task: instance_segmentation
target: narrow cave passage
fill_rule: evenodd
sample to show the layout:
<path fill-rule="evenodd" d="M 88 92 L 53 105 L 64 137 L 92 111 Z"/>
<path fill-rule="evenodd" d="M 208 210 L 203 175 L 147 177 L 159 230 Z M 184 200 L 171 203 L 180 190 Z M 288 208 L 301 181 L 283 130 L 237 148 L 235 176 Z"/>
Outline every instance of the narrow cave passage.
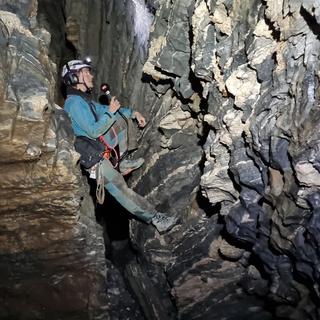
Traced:
<path fill-rule="evenodd" d="M 93 319 L 268 320 L 319 320 L 319 258 L 319 149 L 320 115 L 318 106 L 319 68 L 318 3 L 297 0 L 294 5 L 274 0 L 241 2 L 237 1 L 164 0 L 56 0 L 16 0 L 1 2 L 0 7 L 0 133 L 1 138 L 0 189 L 0 274 L 0 319 Z M 145 128 L 137 130 L 139 147 L 133 154 L 146 162 L 127 178 L 128 185 L 152 204 L 156 210 L 180 221 L 170 231 L 162 233 L 129 215 L 109 195 L 103 205 L 95 205 L 94 186 L 80 170 L 70 120 L 62 107 L 65 94 L 61 90 L 61 68 L 69 59 L 92 57 L 95 89 L 92 96 L 99 100 L 101 82 L 107 82 L 123 106 L 128 106 L 145 115 L 147 120 Z"/>
<path fill-rule="evenodd" d="M 54 11 L 60 11 L 65 26 L 57 28 L 52 21 L 47 21 L 54 33 L 61 36 L 52 39 L 51 53 L 60 67 L 69 59 L 81 57 L 88 54 L 93 57 L 96 87 L 94 94 L 98 99 L 100 82 L 111 83 L 112 93 L 116 94 L 123 103 L 133 104 L 149 116 L 148 120 L 152 123 L 155 116 L 155 125 L 140 133 L 141 148 L 137 153 L 151 163 L 154 155 L 158 155 L 161 161 L 156 162 L 153 169 L 139 172 L 128 178 L 128 182 L 141 194 L 150 197 L 158 204 L 158 208 L 168 212 L 174 208 L 176 214 L 181 215 L 189 206 L 193 208 L 195 216 L 185 214 L 182 218 L 183 224 L 179 234 L 187 234 L 186 238 L 180 238 L 184 247 L 193 239 L 209 238 L 207 244 L 221 241 L 223 247 L 214 258 L 220 262 L 224 259 L 229 268 L 230 288 L 211 293 L 213 299 L 226 295 L 232 295 L 230 305 L 235 304 L 234 312 L 247 306 L 249 311 L 243 313 L 242 318 L 258 317 L 268 319 L 272 319 L 269 303 L 264 304 L 256 294 L 261 286 L 264 291 L 269 278 L 264 275 L 255 282 L 251 279 L 252 275 L 246 270 L 247 264 L 252 266 L 255 274 L 260 272 L 254 268 L 260 264 L 254 262 L 255 257 L 250 257 L 250 245 L 239 243 L 228 234 L 221 210 L 225 210 L 222 201 L 212 205 L 208 198 L 203 197 L 199 188 L 200 176 L 206 172 L 208 156 L 202 152 L 209 148 L 210 137 L 219 132 L 212 129 L 212 123 L 198 121 L 211 112 L 215 103 L 220 103 L 224 97 L 214 88 L 208 95 L 205 91 L 202 79 L 209 76 L 201 69 L 198 73 L 193 70 L 181 75 L 177 61 L 170 62 L 171 48 L 160 57 L 155 67 L 157 77 L 161 72 L 165 79 L 156 80 L 142 71 L 147 58 L 148 30 L 159 6 L 155 1 L 136 1 L 115 2 L 117 1 L 96 2 L 86 18 L 80 18 L 61 2 L 54 5 Z M 178 271 L 183 272 L 185 267 L 182 262 L 186 253 L 179 245 L 175 247 L 175 253 L 162 258 L 162 250 L 168 250 L 169 245 L 162 246 L 156 243 L 149 247 L 144 244 L 155 241 L 145 226 L 134 223 L 133 230 L 129 229 L 131 217 L 111 196 L 107 196 L 104 205 L 95 205 L 95 216 L 104 229 L 106 250 L 106 256 L 121 272 L 127 286 L 140 306 L 136 312 L 147 319 L 155 316 L 151 306 L 156 305 L 156 309 L 163 319 L 175 319 L 179 302 L 179 293 L 174 296 L 174 290 L 180 291 L 179 287 L 172 289 L 174 279 L 179 278 Z M 191 27 L 186 34 L 191 43 L 186 43 L 182 51 L 188 52 L 197 40 Z M 181 171 L 179 162 L 183 171 L 190 164 L 194 170 L 183 177 L 166 181 L 171 175 L 175 178 L 175 170 Z M 224 316 L 223 306 L 228 306 L 228 301 L 225 305 L 207 306 L 202 318 L 211 318 L 210 313 L 214 307 Z M 188 314 L 180 316 L 185 319 L 192 318 L 197 309 L 207 304 L 207 299 L 201 302 Z M 40 17 L 52 12 L 45 1 L 40 2 Z M 184 121 L 188 116 L 193 124 L 183 125 L 177 130 L 179 121 Z M 215 226 L 206 228 L 205 235 L 201 230 L 202 222 L 205 226 L 210 220 Z M 172 35 L 175 41 L 187 41 L 182 35 Z M 200 268 L 196 270 L 204 280 L 207 272 Z M 66 45 L 62 48 L 57 45 L 57 40 L 63 38 Z M 207 268 L 221 271 L 210 261 Z M 244 274 L 244 279 L 237 278 L 235 269 Z M 91 194 L 95 203 L 94 194 L 95 184 L 91 182 Z M 197 245 L 194 251 L 195 258 L 202 249 Z M 191 54 L 187 60 L 188 66 L 194 63 Z M 254 286 L 254 295 L 248 294 L 250 286 Z M 165 258 L 165 265 L 154 263 Z M 237 187 L 234 193 L 241 193 L 241 187 Z M 250 313 L 250 308 L 257 311 L 258 315 Z M 142 280 L 142 284 L 137 283 L 138 275 Z M 235 314 L 231 312 L 227 317 L 232 318 Z M 151 289 L 147 298 L 146 288 Z M 161 120 L 169 113 L 169 119 Z M 229 157 L 231 152 L 228 150 L 225 157 Z M 176 241 L 169 236 L 167 241 Z M 176 117 L 170 109 L 177 111 Z M 198 261 L 191 258 L 189 263 Z M 201 290 L 207 290 L 204 284 Z M 154 259 L 151 252 L 156 252 Z M 163 180 L 169 188 L 162 184 Z M 176 261 L 172 265 L 172 257 Z M 192 6 L 188 9 L 192 12 Z"/>

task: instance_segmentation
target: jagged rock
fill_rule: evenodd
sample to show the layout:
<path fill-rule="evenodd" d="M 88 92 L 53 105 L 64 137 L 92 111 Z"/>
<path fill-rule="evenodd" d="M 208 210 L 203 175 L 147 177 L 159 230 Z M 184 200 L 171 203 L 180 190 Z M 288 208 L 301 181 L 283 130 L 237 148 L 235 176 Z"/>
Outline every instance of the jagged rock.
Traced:
<path fill-rule="evenodd" d="M 270 147 L 270 163 L 272 167 L 279 170 L 284 171 L 290 170 L 291 165 L 288 156 L 288 148 L 289 144 L 288 140 L 274 136 L 272 138 L 271 136 Z"/>
<path fill-rule="evenodd" d="M 283 177 L 280 171 L 270 168 L 269 170 L 270 174 L 270 193 L 274 195 L 274 196 L 278 196 L 282 194 L 284 184 Z"/>
<path fill-rule="evenodd" d="M 197 1 L 196 3 L 194 12 L 192 18 L 192 30 L 193 34 L 192 55 L 192 65 L 191 67 L 196 77 L 209 81 L 213 79 L 213 75 L 212 70 L 214 70 L 214 66 L 216 61 L 212 58 L 212 53 L 214 52 L 215 42 L 214 28 L 211 23 L 209 14 L 207 6 L 204 1 Z"/>
<path fill-rule="evenodd" d="M 246 152 L 244 146 L 238 145 L 233 152 L 232 157 L 230 160 L 230 169 L 234 175 L 236 180 L 237 184 L 252 188 L 261 193 L 264 188 L 264 184 L 262 178 L 259 168 L 257 168 L 253 161 L 247 157 Z"/>
<path fill-rule="evenodd" d="M 219 247 L 219 253 L 224 257 L 228 259 L 230 259 L 234 261 L 239 260 L 242 256 L 244 252 L 244 249 L 237 248 L 231 245 L 225 240 L 224 239 L 220 242 Z"/>
<path fill-rule="evenodd" d="M 251 70 L 246 66 L 241 66 L 231 74 L 231 76 L 227 79 L 226 84 L 228 91 L 235 96 L 235 105 L 239 108 L 243 109 L 244 104 L 246 103 L 250 104 L 257 99 L 260 91 L 260 85 L 257 80 L 257 76 L 255 72 Z"/>
<path fill-rule="evenodd" d="M 35 26 L 36 22 L 37 8 L 37 0 L 24 1 L 18 0 L 7 1 L 3 0 L 5 1 L 1 1 L 0 5 L 2 10 L 16 14 L 22 19 L 24 20 L 24 22 L 30 23 L 30 26 Z"/>
<path fill-rule="evenodd" d="M 319 6 L 318 1 L 264 1 L 212 0 L 146 1 L 155 17 L 150 35 L 147 22 L 142 35 L 132 26 L 143 17 L 136 12 L 134 4 L 128 1 L 56 1 L 52 8 L 63 21 L 55 28 L 45 14 L 45 0 L 38 0 L 41 9 L 38 17 L 54 34 L 51 55 L 59 66 L 69 58 L 91 54 L 97 71 L 96 82 L 110 81 L 112 90 L 122 101 L 147 114 L 148 127 L 138 135 L 141 148 L 135 154 L 146 159 L 144 167 L 130 177 L 129 184 L 156 205 L 157 209 L 180 218 L 182 222 L 166 235 L 158 235 L 153 227 L 131 220 L 130 237 L 139 257 L 138 264 L 126 264 L 131 286 L 138 296 L 144 314 L 157 319 L 176 316 L 181 319 L 272 319 L 272 315 L 264 309 L 264 301 L 276 303 L 275 315 L 287 319 L 318 319 L 319 285 L 318 254 L 319 240 L 319 119 Z M 12 288 L 26 290 L 28 281 L 20 270 L 21 263 L 47 276 L 61 295 L 54 296 L 52 308 L 59 310 L 58 317 L 67 318 L 55 299 L 64 298 L 63 289 L 68 288 L 74 293 L 74 301 L 68 300 L 68 306 L 73 305 L 74 318 L 84 315 L 117 318 L 111 303 L 121 296 L 131 309 L 133 303 L 124 287 L 119 272 L 109 265 L 109 305 L 101 294 L 104 277 L 96 271 L 104 269 L 101 230 L 94 225 L 92 204 L 86 203 L 84 213 L 79 212 L 80 199 L 84 192 L 82 181 L 74 166 L 78 156 L 73 153 L 69 131 L 64 131 L 56 124 L 65 122 L 62 111 L 54 106 L 53 92 L 58 71 L 48 57 L 49 34 L 37 28 L 35 21 L 36 1 L 15 1 L 1 5 L 2 9 L 11 11 L 1 13 L 1 28 L 0 45 L 4 54 L 0 60 L 1 136 L 1 174 L 3 183 L 1 189 L 2 226 L 6 231 L 2 249 L 6 254 L 1 265 L 2 274 L 9 274 L 8 265 L 17 262 L 13 270 L 19 274 L 18 288 L 12 286 L 14 279 L 10 275 L 4 284 L 5 294 Z M 50 318 L 52 313 L 39 310 L 34 303 L 22 299 L 18 298 L 30 318 Z M 92 279 L 90 291 L 95 293 L 89 312 L 84 310 L 83 283 L 85 277 Z M 52 258 L 56 252 L 61 253 L 59 273 L 43 264 L 48 252 Z M 69 254 L 85 267 L 85 272 L 71 272 L 73 265 L 65 254 Z M 32 288 L 52 288 L 42 279 L 32 274 Z M 4 318 L 13 310 L 8 307 L 18 300 L 14 294 L 11 301 L 1 301 Z M 150 36 L 148 57 L 138 38 L 143 35 L 145 40 Z M 154 288 L 153 299 L 142 288 Z M 68 43 L 69 48 L 59 49 L 59 41 Z M 156 301 L 161 301 L 161 313 L 155 311 Z M 221 234 L 228 240 L 228 247 L 221 241 Z M 137 282 L 134 273 L 141 274 L 141 283 Z M 63 272 L 63 263 L 70 267 L 67 272 Z M 121 315 L 127 317 L 129 313 L 122 308 Z M 133 316 L 139 318 L 139 312 L 135 309 Z"/>
<path fill-rule="evenodd" d="M 2 45 L 1 68 L 2 81 L 1 90 L 1 134 L 2 138 L 0 174 L 2 183 L 0 188 L 1 234 L 1 291 L 6 293 L 1 298 L 0 318 L 39 318 L 54 319 L 58 317 L 74 319 L 93 317 L 97 318 L 105 315 L 104 276 L 106 269 L 104 258 L 104 248 L 101 228 L 94 222 L 93 206 L 86 193 L 80 174 L 76 166 L 78 156 L 74 151 L 70 125 L 66 115 L 61 108 L 55 106 L 53 101 L 55 67 L 48 57 L 49 36 L 45 30 L 31 31 L 24 18 L 32 18 L 29 9 L 35 2 L 16 2 L 13 6 L 23 5 L 19 16 L 28 15 L 20 19 L 16 14 L 5 11 L 0 11 Z"/>
<path fill-rule="evenodd" d="M 188 78 L 188 74 L 185 74 L 187 75 L 183 75 L 181 78 L 177 78 L 175 82 L 175 91 L 181 94 L 181 96 L 185 99 L 189 99 L 192 95 L 194 92 L 192 88 L 192 85 L 189 79 Z"/>

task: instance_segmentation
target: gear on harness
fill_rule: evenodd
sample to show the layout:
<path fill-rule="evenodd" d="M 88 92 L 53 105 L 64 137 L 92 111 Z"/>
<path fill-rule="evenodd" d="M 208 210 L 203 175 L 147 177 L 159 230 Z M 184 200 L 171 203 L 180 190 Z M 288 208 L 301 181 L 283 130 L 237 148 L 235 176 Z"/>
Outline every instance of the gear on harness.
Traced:
<path fill-rule="evenodd" d="M 118 164 L 117 153 L 115 147 L 118 142 L 113 146 L 111 146 L 104 140 L 102 136 L 96 139 L 92 139 L 85 136 L 76 136 L 75 143 L 74 143 L 76 151 L 80 154 L 80 163 L 87 169 L 92 168 L 95 164 L 104 159 L 110 160 L 112 156 L 112 150 L 116 157 L 116 164 L 113 164 L 115 168 Z M 97 122 L 98 119 L 96 113 L 94 110 L 94 106 L 90 100 L 83 96 L 81 97 L 87 102 L 94 117 Z M 114 132 L 115 136 L 117 134 Z"/>
<path fill-rule="evenodd" d="M 98 140 L 87 138 L 89 137 L 83 136 L 76 136 L 75 142 L 74 143 L 75 149 L 80 155 L 80 163 L 84 168 L 89 169 L 104 158 L 109 159 L 107 158 L 110 154 L 110 151 L 106 149 L 105 145 Z"/>
<path fill-rule="evenodd" d="M 114 168 L 117 168 L 120 160 L 119 155 L 116 149 L 116 147 L 118 144 L 118 136 L 114 128 L 112 126 L 111 129 L 115 137 L 115 142 L 113 146 L 107 143 L 102 135 L 97 138 L 97 140 L 92 140 L 94 141 L 98 141 L 104 147 L 104 151 L 101 154 L 102 158 L 98 160 L 101 161 L 103 158 L 109 160 L 112 164 Z M 88 99 L 84 97 L 82 97 L 88 104 L 93 115 L 95 119 L 95 121 L 98 121 L 98 118 L 96 112 L 95 112 L 93 103 Z"/>
<path fill-rule="evenodd" d="M 115 169 L 118 168 L 120 159 L 119 160 L 119 155 L 116 149 L 116 147 L 118 144 L 118 137 L 116 132 L 113 128 L 110 129 L 113 131 L 115 138 L 116 136 L 116 142 L 115 140 L 114 146 L 109 145 L 102 135 L 98 138 L 101 143 L 105 146 L 105 150 L 106 150 L 104 154 L 104 158 L 110 161 Z M 114 156 L 116 158 L 113 158 L 113 154 Z"/>
<path fill-rule="evenodd" d="M 95 140 L 83 136 L 81 137 L 76 137 L 75 146 L 78 140 L 78 148 L 79 146 L 79 142 L 86 140 L 87 144 L 87 148 L 82 148 L 81 152 L 79 152 L 82 158 L 82 163 L 80 157 L 80 161 L 89 171 L 89 176 L 94 179 L 96 179 L 97 186 L 96 187 L 96 199 L 99 204 L 103 204 L 105 199 L 104 178 L 102 171 L 102 160 L 106 159 L 110 161 L 114 168 L 117 168 L 119 165 L 119 156 L 116 147 L 118 144 L 118 137 L 116 132 L 113 126 L 111 129 L 116 139 L 114 145 L 112 146 L 106 141 L 102 135 Z M 83 97 L 88 104 L 93 115 L 96 121 L 98 120 L 97 114 L 94 109 L 94 106 L 90 100 Z M 94 159 L 95 162 L 93 164 L 89 161 L 85 162 L 83 157 L 88 154 L 90 161 L 93 157 L 91 156 L 96 153 L 98 151 L 98 158 Z M 88 146 L 93 147 L 88 149 Z M 98 150 L 91 150 L 95 148 Z"/>

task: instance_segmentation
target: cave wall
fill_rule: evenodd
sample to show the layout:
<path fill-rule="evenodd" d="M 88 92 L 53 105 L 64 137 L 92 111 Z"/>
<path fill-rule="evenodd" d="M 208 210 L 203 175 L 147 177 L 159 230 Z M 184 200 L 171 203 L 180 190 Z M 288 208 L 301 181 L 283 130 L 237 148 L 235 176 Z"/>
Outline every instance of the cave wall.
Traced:
<path fill-rule="evenodd" d="M 77 157 L 72 148 L 72 134 L 66 128 L 64 115 L 55 104 L 59 67 L 72 56 L 89 55 L 93 58 L 97 85 L 104 81 L 109 82 L 112 90 L 121 100 L 146 114 L 149 124 L 139 135 L 140 148 L 136 155 L 145 157 L 146 164 L 130 178 L 129 185 L 156 205 L 157 209 L 180 218 L 181 224 L 161 237 L 152 227 L 130 220 L 130 238 L 138 256 L 126 264 L 123 274 L 147 318 L 162 319 L 319 319 L 318 221 L 319 201 L 318 91 L 319 65 L 319 6 L 316 1 L 236 0 L 171 0 L 145 1 L 154 16 L 147 53 L 135 31 L 135 6 L 139 1 L 88 1 L 68 0 L 55 3 L 53 10 L 63 21 L 55 26 L 45 13 L 47 0 L 39 1 L 39 23 L 56 36 L 51 44 L 48 32 L 38 27 L 35 17 L 38 2 L 0 1 L 2 10 L 20 13 L 18 18 L 2 13 L 1 50 L 6 53 L 1 60 L 1 133 L 3 137 L 1 167 L 1 219 L 3 242 L 1 267 L 7 279 L 3 286 L 2 317 L 13 315 L 13 304 L 19 298 L 27 296 L 27 284 L 55 292 L 51 311 L 43 311 L 38 305 L 46 305 L 45 295 L 32 297 L 24 306 L 29 306 L 27 314 L 48 318 L 61 306 L 62 292 L 78 292 L 69 304 L 73 310 L 60 310 L 62 318 L 81 317 L 117 316 L 109 302 L 121 308 L 115 297 L 124 297 L 122 278 L 110 263 L 103 261 L 102 231 L 95 222 L 92 202 L 80 199 L 88 192 L 75 164 Z M 109 268 L 110 292 L 122 289 L 106 302 L 102 290 L 106 262 Z M 88 298 L 80 295 L 88 284 L 94 298 L 89 311 L 83 307 Z M 52 259 L 57 263 L 48 262 L 48 248 L 53 247 Z M 67 270 L 77 274 L 77 281 L 71 281 Z M 64 37 L 68 47 L 62 49 L 58 44 Z M 141 314 L 131 312 L 132 318 L 140 318 Z M 41 230 L 34 235 L 35 225 Z"/>
<path fill-rule="evenodd" d="M 180 230 L 167 236 L 171 247 L 166 272 L 172 283 L 172 293 L 176 301 L 181 318 L 221 319 L 225 312 L 216 312 L 229 304 L 218 298 L 222 291 L 225 298 L 227 292 L 218 288 L 238 282 L 244 282 L 243 288 L 247 287 L 247 292 L 265 295 L 278 306 L 275 310 L 276 316 L 293 319 L 319 319 L 317 304 L 319 298 L 318 249 L 319 162 L 319 109 L 318 105 L 319 55 L 319 25 L 318 16 L 319 4 L 315 1 L 215 1 L 161 1 L 157 12 L 150 43 L 149 55 L 143 70 L 159 84 L 155 89 L 163 90 L 163 81 L 167 82 L 179 101 L 188 101 L 189 111 L 197 121 L 197 126 L 207 128 L 204 146 L 205 160 L 199 189 L 212 206 L 207 206 L 203 233 L 192 230 L 187 238 L 183 230 L 187 227 L 183 223 Z M 221 281 L 216 264 L 225 263 L 229 259 L 239 261 L 238 274 L 231 272 L 225 281 Z M 215 239 L 212 224 L 216 215 L 223 227 L 219 237 Z M 230 305 L 234 305 L 234 311 L 238 313 L 237 298 L 231 293 Z M 149 243 L 138 240 L 139 245 L 147 250 Z M 192 211 L 191 207 L 182 214 L 187 218 Z M 220 261 L 216 255 L 216 251 L 220 251 Z M 246 319 L 250 316 L 242 314 L 241 318 Z M 181 175 L 185 177 L 188 173 L 184 171 Z M 201 220 L 195 224 L 202 226 Z M 166 187 L 173 188 L 169 182 Z"/>
<path fill-rule="evenodd" d="M 280 4 L 276 1 L 147 1 L 155 10 L 155 20 L 151 29 L 149 50 L 140 78 L 151 86 L 145 92 L 144 107 L 151 121 L 140 139 L 141 148 L 137 154 L 146 157 L 146 165 L 129 181 L 135 189 L 156 204 L 158 209 L 181 217 L 182 225 L 161 238 L 151 229 L 132 220 L 131 226 L 132 240 L 145 260 L 145 271 L 154 277 L 154 283 L 171 293 L 182 319 L 198 318 L 205 319 L 219 319 L 224 316 L 231 318 L 241 313 L 243 319 L 259 315 L 271 317 L 257 301 L 243 300 L 244 293 L 268 298 L 265 302 L 275 304 L 273 311 L 276 317 L 295 319 L 320 317 L 317 307 L 319 278 L 317 268 L 318 227 L 317 219 L 319 191 L 318 150 L 319 115 L 318 100 L 319 41 L 318 2 L 287 1 Z M 169 284 L 163 278 L 163 269 Z M 229 308 L 232 304 L 234 315 Z"/>
<path fill-rule="evenodd" d="M 61 108 L 54 101 L 57 67 L 49 57 L 50 34 L 44 29 L 39 27 L 36 19 L 37 1 L 11 1 L 7 4 L 1 0 L 0 7 L 0 44 L 1 48 L 0 69 L 0 133 L 1 137 L 0 154 L 0 228 L 1 232 L 0 259 L 0 319 L 84 319 L 105 317 L 107 304 L 105 292 L 106 263 L 104 257 L 104 242 L 101 228 L 95 220 L 92 200 L 88 197 L 88 190 L 76 165 L 78 154 L 74 151 L 72 131 L 69 121 Z"/>

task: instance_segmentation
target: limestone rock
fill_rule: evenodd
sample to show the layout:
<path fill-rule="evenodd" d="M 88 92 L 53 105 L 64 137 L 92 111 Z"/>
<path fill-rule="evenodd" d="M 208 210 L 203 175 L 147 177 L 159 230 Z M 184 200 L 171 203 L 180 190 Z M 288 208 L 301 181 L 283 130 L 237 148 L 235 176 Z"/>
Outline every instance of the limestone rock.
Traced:
<path fill-rule="evenodd" d="M 313 0 L 267 1 L 213 0 L 145 1 L 154 16 L 153 26 L 143 34 L 150 38 L 148 54 L 140 46 L 133 26 L 137 17 L 129 1 L 82 1 L 56 1 L 53 11 L 64 21 L 55 29 L 51 54 L 59 66 L 69 57 L 91 54 L 98 71 L 96 77 L 97 84 L 103 81 L 111 82 L 112 91 L 121 101 L 148 115 L 148 125 L 139 135 L 140 148 L 136 154 L 145 158 L 145 166 L 130 178 L 129 183 L 135 190 L 149 199 L 159 210 L 180 218 L 182 222 L 165 235 L 158 235 L 153 227 L 130 220 L 130 237 L 139 258 L 125 266 L 131 285 L 147 318 L 214 319 L 271 319 L 278 316 L 287 319 L 318 319 L 319 281 L 319 172 L 320 168 L 319 137 L 320 128 L 319 97 L 319 3 Z M 62 111 L 54 107 L 53 90 L 57 70 L 48 57 L 49 35 L 34 28 L 35 1 L 11 1 L 10 5 L 1 3 L 2 14 L 0 45 L 4 53 L 0 60 L 1 138 L 1 174 L 3 183 L 1 190 L 2 225 L 5 232 L 2 250 L 6 253 L 1 268 L 9 275 L 4 283 L 5 293 L 20 289 L 11 301 L 0 301 L 6 307 L 18 299 L 31 318 L 50 318 L 50 312 L 40 311 L 29 301 L 21 299 L 30 281 L 40 293 L 54 287 L 62 294 L 64 287 L 74 294 L 74 300 L 68 300 L 75 318 L 82 313 L 94 317 L 117 317 L 111 304 L 121 296 L 133 307 L 118 271 L 109 265 L 109 278 L 113 281 L 108 292 L 109 303 L 104 300 L 100 285 L 104 278 L 96 270 L 106 270 L 103 260 L 101 232 L 93 221 L 91 203 L 85 202 L 86 214 L 80 214 L 79 204 L 84 191 L 81 179 L 74 166 L 77 160 L 68 137 L 70 133 L 59 128 L 58 123 L 65 122 Z M 51 282 L 35 276 L 28 282 L 24 273 L 18 273 L 21 264 L 43 273 Z M 84 311 L 83 289 L 86 278 L 90 281 L 90 293 L 94 292 L 89 309 Z M 60 318 L 65 318 L 65 310 L 60 310 L 57 296 L 49 296 Z M 57 251 L 61 260 L 54 260 L 58 270 L 46 264 L 48 251 L 53 260 Z M 7 266 L 18 260 L 13 270 L 19 275 L 20 282 L 15 282 Z M 84 267 L 85 272 L 73 269 L 68 254 Z M 265 308 L 265 303 L 275 306 L 272 316 Z M 43 15 L 46 0 L 38 0 Z M 58 44 L 66 41 L 69 47 L 60 50 Z M 54 22 L 42 15 L 42 21 L 50 25 Z M 155 309 L 156 301 L 162 301 L 158 314 Z M 133 308 L 133 317 L 140 317 L 139 313 Z M 153 288 L 152 295 L 142 288 Z M 135 274 L 140 275 L 141 282 L 136 281 Z M 122 310 L 120 314 L 128 316 L 128 311 Z M 13 14 L 19 11 L 19 18 Z"/>
<path fill-rule="evenodd" d="M 19 16 L 7 11 L 0 11 L 1 29 L 1 87 L 0 100 L 1 144 L 0 185 L 1 265 L 1 291 L 7 293 L 1 297 L 0 317 L 28 319 L 35 318 L 44 318 L 48 319 L 100 317 L 105 314 L 104 308 L 106 301 L 104 294 L 106 265 L 104 259 L 104 246 L 101 228 L 94 222 L 93 204 L 86 194 L 83 182 L 76 164 L 78 156 L 74 150 L 69 120 L 63 110 L 53 104 L 55 67 L 48 57 L 48 35 L 45 30 L 32 31 L 24 19 L 26 15 L 30 20 L 34 14 L 32 7 L 37 3 L 33 1 L 13 1 L 11 8 L 22 6 Z"/>

